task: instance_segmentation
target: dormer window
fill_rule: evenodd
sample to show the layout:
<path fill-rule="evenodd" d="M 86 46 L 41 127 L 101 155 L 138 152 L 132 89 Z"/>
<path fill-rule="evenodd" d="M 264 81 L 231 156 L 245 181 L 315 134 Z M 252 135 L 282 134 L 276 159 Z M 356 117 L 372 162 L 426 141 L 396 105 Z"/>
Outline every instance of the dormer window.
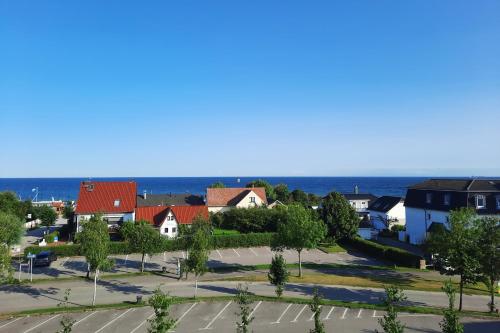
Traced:
<path fill-rule="evenodd" d="M 486 207 L 486 199 L 484 195 L 477 195 L 476 198 L 476 207 L 477 209 L 481 209 Z"/>
<path fill-rule="evenodd" d="M 426 193 L 426 202 L 427 204 L 431 204 L 432 202 L 432 193 Z"/>
<path fill-rule="evenodd" d="M 444 195 L 444 199 L 443 201 L 444 205 L 449 206 L 450 204 L 451 195 L 449 193 L 445 193 Z"/>
<path fill-rule="evenodd" d="M 118 199 L 117 198 L 114 202 L 114 207 L 119 207 L 120 205 L 120 200 Z"/>

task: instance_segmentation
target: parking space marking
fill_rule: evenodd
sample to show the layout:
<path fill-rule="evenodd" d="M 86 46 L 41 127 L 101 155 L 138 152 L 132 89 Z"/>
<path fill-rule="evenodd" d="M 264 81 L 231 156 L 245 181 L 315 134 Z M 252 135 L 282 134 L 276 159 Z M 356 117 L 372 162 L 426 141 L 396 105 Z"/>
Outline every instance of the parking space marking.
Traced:
<path fill-rule="evenodd" d="M 251 248 L 248 249 L 256 256 L 258 256 L 258 254 Z"/>
<path fill-rule="evenodd" d="M 380 318 L 384 316 L 378 316 L 376 315 L 377 311 L 375 310 L 374 309 L 372 316 L 372 318 Z"/>
<path fill-rule="evenodd" d="M 59 317 L 60 315 L 61 314 L 56 314 L 58 315 L 53 316 L 48 319 L 25 331 L 23 332 L 25 333 L 29 332 L 39 327 L 53 319 Z"/>
<path fill-rule="evenodd" d="M 236 253 L 238 257 L 241 257 L 240 254 L 236 251 L 237 250 L 233 248 L 232 250 Z"/>
<path fill-rule="evenodd" d="M 206 327 L 198 329 L 201 330 L 206 330 L 211 329 L 210 327 L 220 316 L 225 310 L 232 302 L 233 301 L 229 301 L 224 307 L 209 323 Z"/>
<path fill-rule="evenodd" d="M 282 318 L 288 310 L 292 305 L 293 304 L 289 304 L 284 311 L 277 320 L 277 321 L 270 323 L 272 324 L 276 324 L 280 323 L 280 322 Z"/>
<path fill-rule="evenodd" d="M 68 262 L 70 258 L 69 257 L 65 257 L 61 263 L 61 266 L 64 267 L 64 265 Z"/>
<path fill-rule="evenodd" d="M 195 306 L 199 303 L 193 303 L 176 321 L 174 325 L 176 326 Z"/>
<path fill-rule="evenodd" d="M 220 257 L 221 259 L 222 257 L 222 256 L 219 250 L 217 248 L 216 251 Z"/>
<path fill-rule="evenodd" d="M 97 313 L 97 311 L 93 312 L 90 313 L 90 314 L 79 320 L 75 322 L 73 326 L 75 326 L 79 324 L 81 322 L 85 320 L 91 316 Z"/>
<path fill-rule="evenodd" d="M 129 312 L 135 310 L 134 308 L 131 308 L 129 309 L 113 319 L 106 324 L 102 327 L 93 333 L 97 333 L 101 331 L 105 328 L 112 324 L 113 323 L 117 320 L 122 317 Z"/>
<path fill-rule="evenodd" d="M 5 327 L 23 318 L 21 317 L 19 317 L 2 325 L 0 327 L 1 328 Z"/>
<path fill-rule="evenodd" d="M 311 316 L 308 321 L 312 321 L 314 318 L 315 313 L 313 312 Z M 320 304 L 319 308 L 323 307 L 321 305 Z"/>
<path fill-rule="evenodd" d="M 345 308 L 345 309 L 341 318 L 341 319 L 345 319 L 345 317 L 348 311 L 348 308 Z"/>
<path fill-rule="evenodd" d="M 306 309 L 307 305 L 304 305 L 297 315 L 291 322 L 297 322 L 297 320 L 304 310 Z"/>
<path fill-rule="evenodd" d="M 262 304 L 262 300 L 261 302 L 260 300 L 254 308 L 249 315 L 249 317 L 250 319 L 260 305 Z"/>
<path fill-rule="evenodd" d="M 359 311 L 356 317 L 356 318 L 360 318 L 362 311 L 362 309 L 359 309 Z"/>
<path fill-rule="evenodd" d="M 333 305 L 332 307 L 325 318 L 322 320 L 328 320 L 330 319 L 330 315 L 331 315 L 335 308 Z"/>
<path fill-rule="evenodd" d="M 155 313 L 154 312 L 150 315 L 136 327 L 129 333 L 134 333 L 136 331 L 141 327 L 150 319 L 154 316 Z"/>

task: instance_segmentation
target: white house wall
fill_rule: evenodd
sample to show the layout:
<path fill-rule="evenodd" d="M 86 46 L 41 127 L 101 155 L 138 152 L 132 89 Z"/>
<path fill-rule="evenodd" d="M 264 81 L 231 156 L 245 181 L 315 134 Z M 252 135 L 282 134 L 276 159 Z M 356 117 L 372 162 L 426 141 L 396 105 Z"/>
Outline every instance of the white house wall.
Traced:
<path fill-rule="evenodd" d="M 409 238 L 411 244 L 421 244 L 425 241 L 427 234 L 427 230 L 432 223 L 440 223 L 446 225 L 448 222 L 449 212 L 438 211 L 432 210 L 427 210 L 418 208 L 406 207 L 406 232 Z"/>
<path fill-rule="evenodd" d="M 386 221 L 390 221 L 389 228 L 395 225 L 405 225 L 406 221 L 406 215 L 405 210 L 404 203 L 400 202 L 400 203 L 396 204 L 393 208 L 386 213 L 372 210 L 368 211 L 370 216 L 370 219 L 375 228 L 379 230 L 382 230 L 387 228 L 386 224 L 380 220 Z M 394 219 L 398 219 L 397 223 Z"/>
<path fill-rule="evenodd" d="M 350 205 L 357 211 L 364 211 L 368 208 L 370 200 L 366 199 L 367 200 L 349 200 Z"/>
<path fill-rule="evenodd" d="M 159 230 L 161 235 L 166 236 L 170 238 L 173 238 L 177 236 L 179 232 L 178 228 L 178 224 L 174 216 L 171 211 L 170 211 L 161 225 L 160 224 Z M 175 227 L 175 232 L 174 230 Z"/>
<path fill-rule="evenodd" d="M 259 206 L 263 205 L 264 203 L 260 197 L 254 192 L 250 191 L 244 198 L 237 203 L 236 207 L 239 208 L 247 208 Z M 255 197 L 255 203 L 251 201 L 251 197 Z"/>

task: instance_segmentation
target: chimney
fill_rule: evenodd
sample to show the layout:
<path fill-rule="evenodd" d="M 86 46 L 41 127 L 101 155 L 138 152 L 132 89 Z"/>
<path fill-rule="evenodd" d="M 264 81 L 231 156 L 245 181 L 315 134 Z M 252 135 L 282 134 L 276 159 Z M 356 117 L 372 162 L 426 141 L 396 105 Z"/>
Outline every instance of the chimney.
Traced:
<path fill-rule="evenodd" d="M 147 199 L 147 192 L 145 189 L 143 192 L 143 198 L 146 199 Z"/>
<path fill-rule="evenodd" d="M 357 185 L 355 185 L 354 190 L 354 194 L 359 194 L 359 189 Z"/>

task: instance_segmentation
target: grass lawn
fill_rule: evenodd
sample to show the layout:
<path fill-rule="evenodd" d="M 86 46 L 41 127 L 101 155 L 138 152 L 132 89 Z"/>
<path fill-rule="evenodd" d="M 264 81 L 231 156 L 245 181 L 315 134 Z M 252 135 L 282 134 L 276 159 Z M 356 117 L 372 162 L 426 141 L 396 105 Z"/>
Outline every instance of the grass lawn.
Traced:
<path fill-rule="evenodd" d="M 214 228 L 213 231 L 213 235 L 231 235 L 240 234 L 240 232 L 236 230 L 232 230 L 224 229 Z"/>
<path fill-rule="evenodd" d="M 332 244 L 334 245 L 328 244 L 330 245 L 319 246 L 318 249 L 323 252 L 328 253 L 343 253 L 347 252 L 346 249 L 341 246 L 337 244 Z"/>

